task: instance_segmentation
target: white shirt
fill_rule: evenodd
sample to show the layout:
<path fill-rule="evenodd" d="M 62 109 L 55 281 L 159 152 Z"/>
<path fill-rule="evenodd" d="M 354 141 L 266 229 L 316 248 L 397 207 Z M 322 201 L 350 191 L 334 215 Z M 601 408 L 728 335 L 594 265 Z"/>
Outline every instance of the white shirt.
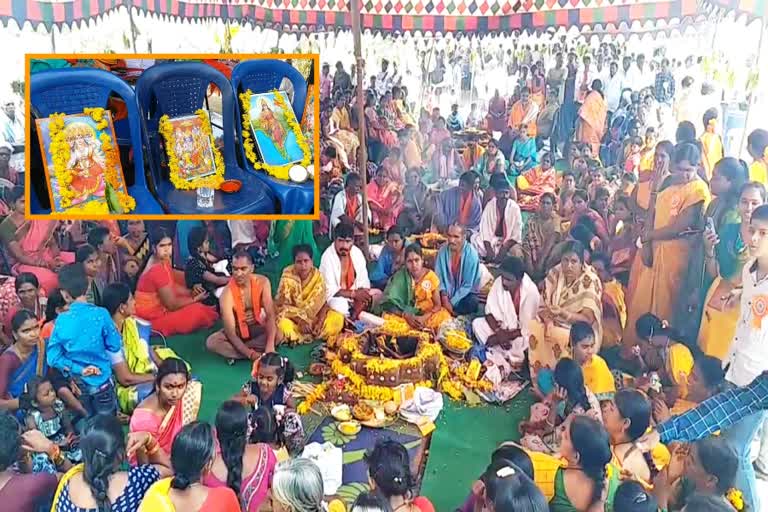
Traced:
<path fill-rule="evenodd" d="M 740 314 L 733 342 L 728 356 L 724 361 L 724 367 L 730 363 L 726 376 L 726 380 L 738 386 L 743 386 L 747 385 L 768 368 L 768 307 L 768 276 L 764 277 L 758 282 L 756 272 L 751 270 L 755 260 L 750 260 L 744 267 L 742 272 L 743 288 L 740 304 Z"/>
<path fill-rule="evenodd" d="M 605 92 L 605 97 L 609 110 L 615 112 L 619 107 L 625 78 L 623 74 L 617 71 L 617 72 L 613 77 L 609 77 L 606 81 L 604 90 Z"/>
<path fill-rule="evenodd" d="M 596 76 L 595 69 L 592 65 L 585 71 L 583 64 L 578 70 L 575 79 L 575 94 L 577 102 L 583 102 L 587 94 L 588 93 L 581 89 L 586 85 L 587 92 L 591 86 Z"/>

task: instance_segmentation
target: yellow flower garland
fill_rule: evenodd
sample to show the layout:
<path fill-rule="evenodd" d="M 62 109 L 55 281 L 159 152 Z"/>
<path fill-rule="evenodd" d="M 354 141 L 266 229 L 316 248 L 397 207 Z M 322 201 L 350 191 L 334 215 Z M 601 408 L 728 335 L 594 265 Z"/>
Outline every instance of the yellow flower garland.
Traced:
<path fill-rule="evenodd" d="M 98 137 L 105 156 L 105 180 L 115 191 L 124 213 L 132 211 L 136 207 L 135 199 L 124 191 L 125 183 L 117 170 L 120 165 L 118 149 L 109 134 L 103 131 L 109 127 L 109 121 L 104 108 L 85 108 L 82 113 L 88 116 L 96 122 L 95 129 L 102 132 Z M 63 209 L 70 209 L 76 192 L 71 188 L 72 176 L 72 171 L 67 168 L 71 156 L 69 145 L 66 140 L 64 132 L 65 127 L 64 114 L 54 113 L 49 118 L 50 151 L 52 155 L 54 171 L 58 186 L 60 198 L 60 204 Z M 91 201 L 73 209 L 70 213 L 97 214 L 109 214 L 109 206 L 105 203 L 101 204 L 97 201 Z"/>
<path fill-rule="evenodd" d="M 222 155 L 215 145 L 210 122 L 207 111 L 203 109 L 199 109 L 195 113 L 201 120 L 203 133 L 209 138 L 210 146 L 214 159 L 215 173 L 207 176 L 189 181 L 181 177 L 179 167 L 179 155 L 176 155 L 174 144 L 173 128 L 168 115 L 164 115 L 160 118 L 158 130 L 165 140 L 166 153 L 168 157 L 169 173 L 170 179 L 175 188 L 181 190 L 188 190 L 206 187 L 216 189 L 220 187 L 224 180 L 225 166 Z"/>
<path fill-rule="evenodd" d="M 726 498 L 729 503 L 738 511 L 743 511 L 745 506 L 742 492 L 735 488 L 730 488 L 726 494 Z"/>
<path fill-rule="evenodd" d="M 297 164 L 274 165 L 270 165 L 258 160 L 255 150 L 255 143 L 253 134 L 251 132 L 250 99 L 253 94 L 251 90 L 248 90 L 240 95 L 240 98 L 243 112 L 242 117 L 243 128 L 242 131 L 244 151 L 248 160 L 256 170 L 263 170 L 275 178 L 283 180 L 289 180 L 289 169 Z M 306 167 L 311 163 L 311 150 L 303 135 L 300 124 L 293 119 L 286 119 L 292 132 L 294 133 L 298 145 L 302 152 L 303 156 L 299 165 Z M 274 93 L 274 101 L 277 106 L 285 110 L 291 107 L 285 101 L 282 95 L 276 89 L 270 92 Z"/>

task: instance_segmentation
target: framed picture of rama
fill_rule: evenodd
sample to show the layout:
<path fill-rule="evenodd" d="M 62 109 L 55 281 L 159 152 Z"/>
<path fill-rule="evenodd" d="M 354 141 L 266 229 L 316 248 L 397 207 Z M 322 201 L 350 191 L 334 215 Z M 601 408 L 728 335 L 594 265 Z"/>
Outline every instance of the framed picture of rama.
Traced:
<path fill-rule="evenodd" d="M 53 213 L 96 214 L 106 214 L 125 211 L 127 205 L 121 206 L 122 198 L 129 197 L 120 161 L 111 114 L 105 109 L 86 109 L 83 113 L 68 115 L 54 114 L 49 117 L 35 120 Z"/>
<path fill-rule="evenodd" d="M 249 113 L 251 127 L 259 153 L 263 162 L 270 166 L 282 166 L 301 162 L 305 155 L 301 146 L 306 144 L 294 112 L 286 93 L 281 90 L 250 95 Z M 303 138 L 300 142 L 298 137 Z"/>

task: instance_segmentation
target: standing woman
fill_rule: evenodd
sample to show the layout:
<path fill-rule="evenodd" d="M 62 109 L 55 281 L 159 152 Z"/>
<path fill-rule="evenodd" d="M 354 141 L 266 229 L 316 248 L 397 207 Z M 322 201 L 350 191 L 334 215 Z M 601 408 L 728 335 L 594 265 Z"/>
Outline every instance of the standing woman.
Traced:
<path fill-rule="evenodd" d="M 704 226 L 703 212 L 711 198 L 707 184 L 697 176 L 702 157 L 697 146 L 691 143 L 682 143 L 675 147 L 672 162 L 672 173 L 660 192 L 652 194 L 651 199 L 654 206 L 651 214 L 653 223 L 645 226 L 645 233 L 641 240 L 643 247 L 640 251 L 644 264 L 637 278 L 636 290 L 632 294 L 623 342 L 625 350 L 630 350 L 639 341 L 634 327 L 638 318 L 646 313 L 651 313 L 660 318 L 669 319 L 673 327 L 679 319 L 675 318 L 677 301 L 688 298 L 680 295 L 686 280 L 693 234 Z"/>
<path fill-rule="evenodd" d="M 248 444 L 248 413 L 243 405 L 236 401 L 227 401 L 222 404 L 216 416 L 216 450 L 211 470 L 203 479 L 203 484 L 209 488 L 226 487 L 232 489 L 239 500 L 244 512 L 258 512 L 267 499 L 277 460 L 271 446 L 265 443 Z"/>
<path fill-rule="evenodd" d="M 657 194 L 662 184 L 670 172 L 670 166 L 674 145 L 669 141 L 661 141 L 656 146 L 653 167 L 651 171 L 639 173 L 638 182 L 634 188 L 632 193 L 633 203 L 638 221 L 642 223 L 646 220 L 651 203 L 651 196 Z"/>
<path fill-rule="evenodd" d="M 45 318 L 45 313 L 47 301 L 45 291 L 40 288 L 39 282 L 36 276 L 28 271 L 20 274 L 15 278 L 14 287 L 18 301 L 16 306 L 11 307 L 4 319 L 3 326 L 4 334 L 10 336 L 10 322 L 14 315 L 21 309 L 25 309 L 33 313 L 37 319 L 42 322 Z"/>
<path fill-rule="evenodd" d="M 730 304 L 723 300 L 733 290 L 740 286 L 743 266 L 749 259 L 748 242 L 751 237 L 749 229 L 750 218 L 755 209 L 766 202 L 766 188 L 759 182 L 749 182 L 741 187 L 737 207 L 738 223 L 724 223 L 713 232 L 708 230 L 704 234 L 704 240 L 706 271 L 714 280 L 710 286 L 704 302 L 704 309 L 698 336 L 699 346 L 704 353 L 722 360 L 726 358 L 734 336 L 739 316 L 739 303 Z M 715 166 L 715 177 L 712 182 L 713 188 L 718 180 L 718 173 L 724 165 L 739 167 L 746 173 L 746 168 L 743 163 L 727 156 Z"/>
<path fill-rule="evenodd" d="M 156 482 L 148 491 L 138 510 L 140 512 L 240 512 L 241 508 L 235 493 L 228 487 L 209 488 L 203 484 L 203 480 L 210 471 L 214 461 L 215 450 L 213 433 L 210 425 L 203 422 L 193 422 L 183 428 L 172 444 L 171 460 L 174 476 Z"/>
<path fill-rule="evenodd" d="M 194 292 L 184 286 L 184 274 L 172 267 L 172 254 L 173 240 L 170 232 L 161 227 L 153 234 L 153 257 L 157 263 L 147 269 L 139 278 L 136 289 L 136 315 L 150 321 L 154 330 L 167 337 L 177 334 L 188 334 L 195 331 L 211 327 L 219 317 L 215 307 L 201 304 L 209 296 L 206 291 Z"/>
<path fill-rule="evenodd" d="M 84 463 L 76 466 L 66 473 L 60 482 L 50 512 L 92 511 L 105 512 L 136 512 L 147 491 L 160 477 L 169 473 L 170 464 L 166 455 L 158 448 L 156 439 L 146 433 L 130 433 L 126 442 L 120 423 L 115 416 L 97 415 L 89 425 L 80 443 L 82 449 Z M 142 464 L 131 466 L 128 471 L 120 470 L 126 457 L 136 456 Z"/>

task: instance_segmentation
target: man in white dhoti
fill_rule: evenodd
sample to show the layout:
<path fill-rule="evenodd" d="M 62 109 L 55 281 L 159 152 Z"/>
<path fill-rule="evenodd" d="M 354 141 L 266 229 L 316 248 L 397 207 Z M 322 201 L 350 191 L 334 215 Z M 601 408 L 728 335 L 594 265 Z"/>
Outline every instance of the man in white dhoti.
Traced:
<path fill-rule="evenodd" d="M 363 220 L 362 205 L 362 182 L 359 174 L 355 173 L 349 173 L 346 179 L 344 190 L 337 193 L 333 200 L 330 218 L 331 230 L 331 235 L 337 226 L 343 222 L 350 224 L 359 223 L 362 225 Z M 371 211 L 368 207 L 368 213 L 369 223 L 371 220 Z"/>
<path fill-rule="evenodd" d="M 516 366 L 520 366 L 524 362 L 525 352 L 529 346 L 529 324 L 536 318 L 540 301 L 540 294 L 535 284 L 525 272 L 523 260 L 516 257 L 508 257 L 500 265 L 501 274 L 494 282 L 489 293 L 485 309 L 485 316 L 475 319 L 472 324 L 474 334 L 477 339 L 486 349 L 486 377 L 497 387 L 505 380 Z"/>
<path fill-rule="evenodd" d="M 371 288 L 367 267 L 367 261 L 361 250 L 353 244 L 354 232 L 353 226 L 348 223 L 340 223 L 334 230 L 334 240 L 332 245 L 326 249 L 321 258 L 319 269 L 325 283 L 328 307 L 355 321 L 363 310 L 371 306 L 373 302 L 381 298 L 382 292 Z"/>
<path fill-rule="evenodd" d="M 481 258 L 490 263 L 499 263 L 509 255 L 509 251 L 516 245 L 520 245 L 522 238 L 522 216 L 520 207 L 514 200 L 510 198 L 511 188 L 505 176 L 501 174 L 493 174 L 491 182 L 495 195 L 486 205 L 483 211 L 478 232 L 473 235 L 472 242 Z"/>

